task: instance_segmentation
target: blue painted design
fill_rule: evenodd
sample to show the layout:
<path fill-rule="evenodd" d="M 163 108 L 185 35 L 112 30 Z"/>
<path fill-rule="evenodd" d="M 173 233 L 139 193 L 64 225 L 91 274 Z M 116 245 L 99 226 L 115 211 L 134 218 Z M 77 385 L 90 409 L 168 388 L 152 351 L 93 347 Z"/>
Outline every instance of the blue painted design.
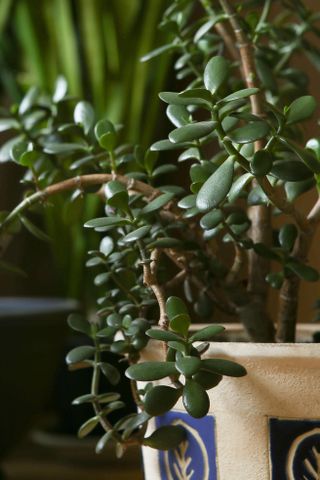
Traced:
<path fill-rule="evenodd" d="M 160 417 L 156 418 L 156 427 L 172 424 L 184 426 L 187 432 L 186 441 L 181 444 L 177 449 L 168 451 L 159 451 L 159 463 L 161 475 L 161 480 L 217 480 L 216 450 L 215 433 L 215 422 L 214 417 L 210 416 L 200 419 L 194 419 L 185 413 L 179 412 L 170 412 Z"/>
<path fill-rule="evenodd" d="M 269 421 L 270 443 L 270 452 L 272 480 L 286 479 L 289 480 L 320 480 L 320 420 L 294 420 L 271 418 Z"/>

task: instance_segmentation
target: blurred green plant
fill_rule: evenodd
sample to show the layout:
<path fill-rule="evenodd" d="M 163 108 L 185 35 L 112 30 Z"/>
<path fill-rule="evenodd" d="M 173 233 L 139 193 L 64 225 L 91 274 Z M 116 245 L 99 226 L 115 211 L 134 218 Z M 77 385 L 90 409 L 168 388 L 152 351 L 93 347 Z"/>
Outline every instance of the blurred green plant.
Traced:
<path fill-rule="evenodd" d="M 123 141 L 138 142 L 143 145 L 150 144 L 156 127 L 160 103 L 156 94 L 164 85 L 170 58 L 163 56 L 155 62 L 145 63 L 140 62 L 140 57 L 166 39 L 167 33 L 156 28 L 168 0 L 115 0 L 111 1 L 93 0 L 44 0 L 38 3 L 31 0 L 2 0 L 0 6 L 0 80 L 2 93 L 10 101 L 19 102 L 27 89 L 32 85 L 37 85 L 42 90 L 53 91 L 57 78 L 62 75 L 67 81 L 69 94 L 78 97 L 84 97 L 91 101 L 98 116 L 105 116 L 114 122 L 126 124 Z M 87 199 L 68 209 L 60 199 L 55 199 L 49 215 L 45 214 L 47 230 L 51 238 L 61 293 L 79 297 L 83 292 L 84 279 L 83 260 L 85 253 L 89 248 L 88 241 L 80 232 L 84 219 L 95 214 L 97 206 L 95 199 Z M 133 83 L 132 78 L 140 79 Z"/>

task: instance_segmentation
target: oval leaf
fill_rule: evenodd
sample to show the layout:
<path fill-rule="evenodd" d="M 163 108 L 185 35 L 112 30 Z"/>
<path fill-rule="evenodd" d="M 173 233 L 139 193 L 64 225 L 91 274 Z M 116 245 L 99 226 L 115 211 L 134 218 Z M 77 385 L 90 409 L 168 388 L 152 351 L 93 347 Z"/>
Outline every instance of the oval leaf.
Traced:
<path fill-rule="evenodd" d="M 256 121 L 258 122 L 253 122 L 246 125 L 238 128 L 228 133 L 228 135 L 233 142 L 239 144 L 243 144 L 250 143 L 263 138 L 269 133 L 269 127 L 267 123 L 263 121 Z"/>
<path fill-rule="evenodd" d="M 218 374 L 235 377 L 242 377 L 247 373 L 244 367 L 237 363 L 229 360 L 221 359 L 207 359 L 202 361 L 201 369 L 210 371 Z"/>
<path fill-rule="evenodd" d="M 77 103 L 77 104 L 74 111 L 74 122 L 79 125 L 82 126 L 85 134 L 88 134 L 91 129 L 93 125 L 94 119 L 94 111 L 92 106 L 89 102 L 85 101 L 81 101 Z"/>
<path fill-rule="evenodd" d="M 218 325 L 211 325 L 209 326 L 204 328 L 200 330 L 191 336 L 189 340 L 190 342 L 201 341 L 208 341 L 210 340 L 225 330 L 225 327 Z"/>
<path fill-rule="evenodd" d="M 94 355 L 96 349 L 92 346 L 80 346 L 73 349 L 67 354 L 66 359 L 66 363 L 69 364 L 80 362 L 84 360 L 86 360 L 90 358 Z"/>
<path fill-rule="evenodd" d="M 190 377 L 198 372 L 201 366 L 201 362 L 200 358 L 192 356 L 187 356 L 183 357 L 184 356 L 180 357 L 176 360 L 176 367 L 178 371 L 186 377 Z"/>
<path fill-rule="evenodd" d="M 314 97 L 310 95 L 306 95 L 299 98 L 293 101 L 289 107 L 286 114 L 287 124 L 293 124 L 306 119 L 313 115 L 317 107 L 317 103 Z"/>
<path fill-rule="evenodd" d="M 206 211 L 217 207 L 226 197 L 231 187 L 233 179 L 235 157 L 231 156 L 214 172 L 202 186 L 198 194 L 196 203 L 197 207 L 200 211 Z"/>
<path fill-rule="evenodd" d="M 204 75 L 204 84 L 207 90 L 208 90 L 214 95 L 221 86 L 226 82 L 229 75 L 229 63 L 224 57 L 220 56 L 214 56 L 208 63 L 205 68 Z"/>
<path fill-rule="evenodd" d="M 208 395 L 203 387 L 195 381 L 191 379 L 188 379 L 183 389 L 183 403 L 186 410 L 192 417 L 197 418 L 201 418 L 208 414 L 210 403 Z"/>
<path fill-rule="evenodd" d="M 153 200 L 144 207 L 141 211 L 142 214 L 147 214 L 155 211 L 160 209 L 166 205 L 174 196 L 174 194 L 170 193 L 164 193 Z"/>
<path fill-rule="evenodd" d="M 125 243 L 129 243 L 129 244 L 141 239 L 147 235 L 151 229 L 151 225 L 145 225 L 131 232 L 122 238 L 122 241 Z"/>
<path fill-rule="evenodd" d="M 204 121 L 195 123 L 185 125 L 172 131 L 169 135 L 169 140 L 174 143 L 182 143 L 197 140 L 208 135 L 208 134 L 212 133 L 216 125 L 216 122 L 210 121 Z"/>
<path fill-rule="evenodd" d="M 298 232 L 297 227 L 293 224 L 286 224 L 281 227 L 279 234 L 279 242 L 282 247 L 283 248 L 287 251 L 289 252 L 291 251 L 293 247 L 298 234 Z"/>
<path fill-rule="evenodd" d="M 172 409 L 178 400 L 181 394 L 181 390 L 167 386 L 161 385 L 154 387 L 147 392 L 144 399 L 144 404 L 145 410 L 149 415 L 156 416 L 161 415 Z"/>
<path fill-rule="evenodd" d="M 174 375 L 178 374 L 174 362 L 144 362 L 144 363 L 133 365 L 128 368 L 125 373 L 127 377 L 133 380 L 140 381 L 147 381 L 158 380 L 168 376 Z"/>
<path fill-rule="evenodd" d="M 148 446 L 152 448 L 163 450 L 167 450 L 175 448 L 185 439 L 186 433 L 182 426 L 163 426 L 158 429 L 154 432 L 148 437 L 143 440 L 143 445 Z"/>
<path fill-rule="evenodd" d="M 166 312 L 168 316 L 169 320 L 171 320 L 175 317 L 182 314 L 188 315 L 188 310 L 184 302 L 180 298 L 175 296 L 172 296 L 167 299 L 166 304 Z"/>

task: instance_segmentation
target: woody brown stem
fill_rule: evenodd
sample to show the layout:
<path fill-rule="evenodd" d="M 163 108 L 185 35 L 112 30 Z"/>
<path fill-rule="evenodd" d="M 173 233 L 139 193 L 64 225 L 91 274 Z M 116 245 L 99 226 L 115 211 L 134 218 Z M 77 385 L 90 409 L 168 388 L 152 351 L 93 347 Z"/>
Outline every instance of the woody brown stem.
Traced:
<path fill-rule="evenodd" d="M 248 254 L 248 290 L 252 305 L 256 313 L 256 318 L 252 318 L 252 322 L 257 323 L 248 329 L 253 339 L 260 338 L 259 330 L 263 329 L 261 323 L 266 321 L 269 325 L 268 331 L 272 331 L 272 322 L 266 314 L 266 309 L 268 286 L 265 280 L 266 275 L 270 267 L 270 261 L 259 256 L 251 249 Z M 240 56 L 242 68 L 246 85 L 249 89 L 258 87 L 253 47 L 243 29 L 239 20 L 237 13 L 227 0 L 219 0 L 223 10 L 228 16 L 229 21 L 235 36 Z M 270 246 L 272 232 L 270 207 L 265 205 L 259 205 L 248 208 L 248 216 L 251 222 L 250 236 L 254 242 L 258 241 Z M 250 97 L 252 114 L 263 118 L 264 113 L 263 108 L 263 98 L 260 92 Z M 255 151 L 260 150 L 263 146 L 263 142 L 259 141 L 255 143 Z"/>

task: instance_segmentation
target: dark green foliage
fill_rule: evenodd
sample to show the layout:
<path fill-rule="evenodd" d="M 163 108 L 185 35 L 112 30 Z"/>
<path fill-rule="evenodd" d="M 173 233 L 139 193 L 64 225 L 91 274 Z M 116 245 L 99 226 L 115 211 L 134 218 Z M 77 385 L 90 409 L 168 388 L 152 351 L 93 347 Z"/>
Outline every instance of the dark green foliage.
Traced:
<path fill-rule="evenodd" d="M 161 30 L 168 35 L 167 41 L 144 56 L 143 61 L 172 55 L 178 80 L 182 80 L 181 91 L 159 93 L 172 127 L 167 139 L 156 141 L 149 149 L 121 143 L 128 130 L 134 127 L 132 118 L 122 126 L 106 118 L 100 119 L 88 101 L 69 97 L 66 82 L 61 76 L 51 97 L 32 87 L 19 105 L 1 113 L 0 131 L 8 131 L 13 136 L 0 150 L 0 160 L 17 162 L 26 172 L 23 181 L 28 189 L 27 198 L 10 214 L 2 212 L 0 228 L 4 235 L 11 235 L 23 227 L 43 241 L 48 238 L 33 217 L 48 200 L 52 188 L 64 193 L 62 216 L 69 229 L 69 219 L 77 216 L 83 197 L 103 200 L 100 210 L 87 208 L 83 222 L 95 245 L 89 252 L 86 264 L 93 273 L 93 284 L 97 291 L 97 314 L 89 321 L 77 315 L 69 317 L 69 325 L 76 331 L 90 336 L 92 344 L 75 348 L 66 357 L 70 369 L 93 368 L 92 391 L 75 399 L 74 404 L 92 403 L 96 414 L 81 427 L 79 435 L 86 436 L 100 422 L 106 431 L 95 448 L 99 453 L 109 441 L 115 442 L 119 456 L 131 442 L 162 449 L 175 448 L 184 438 L 184 430 L 178 427 L 162 427 L 146 438 L 147 424 L 152 417 L 166 413 L 181 399 L 186 411 L 195 418 L 201 418 L 209 412 L 208 390 L 218 385 L 224 376 L 243 377 L 247 372 L 242 366 L 226 358 L 204 357 L 210 346 L 209 342 L 218 340 L 224 328 L 215 324 L 196 331 L 191 330 L 192 321 L 215 320 L 216 310 L 234 315 L 265 301 L 268 284 L 277 290 L 298 279 L 317 282 L 320 274 L 307 263 L 305 252 L 299 251 L 314 225 L 293 205 L 297 197 L 320 183 L 320 148 L 318 138 L 309 139 L 305 122 L 315 113 L 316 102 L 307 90 L 308 82 L 305 74 L 290 64 L 291 55 L 304 52 L 319 66 L 320 55 L 309 33 L 319 36 L 313 16 L 300 2 L 282 1 L 280 17 L 265 1 L 261 18 L 261 2 L 240 2 L 236 14 L 249 44 L 253 42 L 251 63 L 258 66 L 247 85 L 239 62 L 224 58 L 225 47 L 223 38 L 216 34 L 215 26 L 230 20 L 217 1 L 215 5 L 187 0 L 174 0 L 164 12 Z M 111 425 L 107 415 L 125 406 L 117 392 L 99 390 L 99 379 L 103 376 L 112 387 L 120 383 L 122 362 L 126 362 L 125 368 L 139 412 L 127 415 Z M 278 234 L 267 225 L 266 209 L 257 205 L 269 206 L 270 214 L 286 215 Z M 153 361 L 143 361 L 142 353 L 151 339 L 162 356 Z M 139 101 L 136 84 L 145 80 L 136 70 L 130 76 L 132 102 Z M 255 335 L 265 317 L 263 309 L 250 330 Z M 110 352 L 119 356 L 119 367 L 107 359 Z M 255 273 L 262 263 L 260 286 L 255 284 Z M 32 217 L 24 213 L 30 206 Z M 221 248 L 220 241 L 231 244 Z M 76 239 L 82 241 L 82 229 Z M 149 129 L 146 116 L 144 129 Z"/>

